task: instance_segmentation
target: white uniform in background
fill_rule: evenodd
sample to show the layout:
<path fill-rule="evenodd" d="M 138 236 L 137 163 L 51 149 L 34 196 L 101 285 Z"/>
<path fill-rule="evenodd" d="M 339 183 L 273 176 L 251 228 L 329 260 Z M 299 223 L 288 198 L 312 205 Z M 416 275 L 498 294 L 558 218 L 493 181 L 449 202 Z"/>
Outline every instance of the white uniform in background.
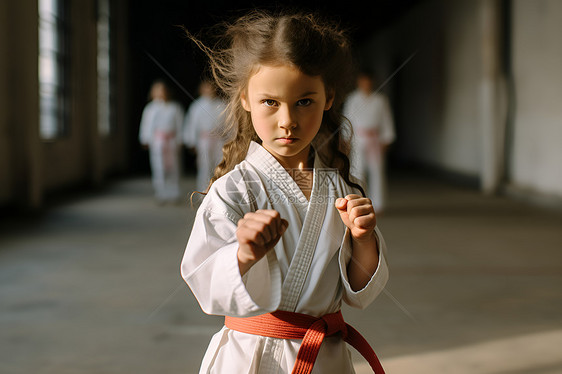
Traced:
<path fill-rule="evenodd" d="M 253 316 L 279 310 L 302 313 L 318 317 L 341 309 L 342 300 L 353 307 L 364 308 L 371 303 L 384 287 L 388 278 L 385 243 L 379 231 L 375 229 L 379 241 L 380 253 L 378 268 L 369 283 L 360 291 L 354 292 L 348 283 L 347 266 L 350 260 L 350 235 L 334 205 L 336 198 L 357 192 L 347 185 L 334 169 L 326 169 L 318 157 L 315 158 L 313 187 L 309 203 L 297 184 L 272 155 L 257 143 L 252 142 L 245 160 L 213 184 L 198 210 L 181 266 L 181 273 L 205 313 L 240 317 Z M 301 341 L 270 338 L 238 332 L 223 327 L 212 339 L 204 357 L 200 373 L 291 373 Z M 235 234 L 238 220 L 248 213 L 260 209 L 276 209 L 290 224 L 278 244 L 242 277 L 239 271 L 237 257 L 238 243 Z M 345 342 L 338 338 L 325 338 L 320 350 L 312 373 L 337 374 L 354 372 L 350 353 Z"/>
<path fill-rule="evenodd" d="M 184 112 L 181 106 L 177 103 L 169 101 L 157 100 L 155 99 L 146 105 L 142 115 L 139 134 L 139 140 L 141 144 L 149 146 L 151 170 L 152 170 L 152 179 L 156 197 L 159 201 L 172 201 L 177 200 L 180 196 L 180 190 L 179 183 L 181 166 L 180 161 L 180 156 L 181 134 Z"/>
<path fill-rule="evenodd" d="M 350 120 L 355 134 L 353 143 L 351 156 L 352 174 L 367 184 L 367 195 L 372 200 L 376 211 L 383 211 L 385 200 L 385 164 L 383 148 L 395 140 L 394 123 L 388 99 L 382 94 L 374 92 L 367 95 L 356 89 L 348 98 L 344 107 L 344 116 Z"/>
<path fill-rule="evenodd" d="M 223 123 L 225 105 L 224 101 L 217 97 L 211 98 L 205 96 L 201 96 L 192 103 L 185 117 L 183 138 L 184 144 L 188 147 L 195 147 L 197 153 L 196 160 L 197 172 L 196 185 L 198 191 L 205 191 L 213 174 L 214 169 L 222 159 L 222 150 L 223 142 L 219 135 L 214 131 Z"/>

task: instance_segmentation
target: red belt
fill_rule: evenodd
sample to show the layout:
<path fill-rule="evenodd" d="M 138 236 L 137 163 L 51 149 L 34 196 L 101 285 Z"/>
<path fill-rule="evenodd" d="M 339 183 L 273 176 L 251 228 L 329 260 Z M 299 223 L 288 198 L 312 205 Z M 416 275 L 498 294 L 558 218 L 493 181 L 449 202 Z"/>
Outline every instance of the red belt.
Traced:
<path fill-rule="evenodd" d="M 360 333 L 344 321 L 340 311 L 318 318 L 303 314 L 284 311 L 275 311 L 275 312 L 252 317 L 241 318 L 231 317 L 225 317 L 225 325 L 230 329 L 246 333 L 268 337 L 284 339 L 303 339 L 302 343 L 298 352 L 296 362 L 291 374 L 307 374 L 311 373 L 322 342 L 325 336 L 330 336 L 340 333 L 343 340 L 354 347 L 369 363 L 375 374 L 384 374 L 384 371 L 374 351 Z"/>

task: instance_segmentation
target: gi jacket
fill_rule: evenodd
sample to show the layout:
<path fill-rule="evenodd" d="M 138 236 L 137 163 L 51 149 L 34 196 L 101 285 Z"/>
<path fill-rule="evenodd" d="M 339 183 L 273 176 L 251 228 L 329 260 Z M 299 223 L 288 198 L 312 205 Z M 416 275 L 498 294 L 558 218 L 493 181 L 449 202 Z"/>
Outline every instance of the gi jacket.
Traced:
<path fill-rule="evenodd" d="M 353 307 L 364 308 L 382 291 L 388 278 L 385 243 L 379 231 L 375 229 L 379 244 L 379 262 L 377 270 L 367 285 L 355 293 L 348 283 L 347 265 L 351 259 L 350 235 L 334 205 L 336 199 L 357 192 L 346 184 L 336 170 L 327 168 L 315 157 L 312 189 L 309 202 L 293 178 L 272 155 L 257 143 L 252 142 L 245 160 L 233 170 L 215 182 L 199 207 L 181 266 L 181 273 L 205 313 L 238 317 L 253 316 L 278 310 L 283 310 L 307 314 L 317 317 L 340 310 L 342 300 Z M 269 338 L 237 332 L 224 327 L 212 339 L 202 363 L 201 373 L 288 373 L 292 370 L 301 341 Z M 275 209 L 290 223 L 279 243 L 242 277 L 239 271 L 237 257 L 238 243 L 236 237 L 237 222 L 247 213 L 260 209 Z M 322 345 L 313 373 L 353 373 L 351 358 L 345 342 L 338 338 L 327 338 Z"/>

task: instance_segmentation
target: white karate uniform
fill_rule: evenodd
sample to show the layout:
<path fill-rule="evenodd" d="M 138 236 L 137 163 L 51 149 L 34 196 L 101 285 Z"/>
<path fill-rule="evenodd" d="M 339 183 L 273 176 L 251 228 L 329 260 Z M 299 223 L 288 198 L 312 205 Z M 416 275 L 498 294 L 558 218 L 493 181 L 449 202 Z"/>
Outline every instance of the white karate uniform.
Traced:
<path fill-rule="evenodd" d="M 192 103 L 185 117 L 183 139 L 185 145 L 189 147 L 195 147 L 197 154 L 196 162 L 197 170 L 196 185 L 198 191 L 204 191 L 207 187 L 212 176 L 214 169 L 222 159 L 222 150 L 223 142 L 216 130 L 223 123 L 224 119 L 223 112 L 225 108 L 225 102 L 219 98 L 212 98 L 201 96 Z"/>
<path fill-rule="evenodd" d="M 344 116 L 349 119 L 353 127 L 355 135 L 352 144 L 352 152 L 351 156 L 352 174 L 368 185 L 367 195 L 373 202 L 376 211 L 383 210 L 385 202 L 385 164 L 383 146 L 392 143 L 395 139 L 394 123 L 388 99 L 383 94 L 375 92 L 367 95 L 356 89 L 348 98 L 344 107 Z"/>
<path fill-rule="evenodd" d="M 181 273 L 205 313 L 240 317 L 253 316 L 280 310 L 302 313 L 318 317 L 341 309 L 342 300 L 353 307 L 364 308 L 382 291 L 388 278 L 385 243 L 379 231 L 375 229 L 379 242 L 380 253 L 378 267 L 368 284 L 361 290 L 354 292 L 348 283 L 347 266 L 351 258 L 350 235 L 334 205 L 336 199 L 357 191 L 348 186 L 334 169 L 326 169 L 319 158 L 315 157 L 313 186 L 309 202 L 293 179 L 269 152 L 253 141 L 245 159 L 232 171 L 215 181 L 198 210 L 181 265 Z M 238 332 L 223 327 L 212 339 L 203 360 L 200 373 L 260 373 L 290 373 L 294 365 L 301 340 L 276 339 Z M 237 259 L 238 242 L 235 235 L 238 220 L 248 213 L 260 209 L 276 209 L 290 224 L 277 245 L 242 277 L 239 271 Z M 329 337 L 324 340 L 318 355 L 313 372 L 327 374 L 354 373 L 351 357 L 346 342 L 336 337 Z"/>
<path fill-rule="evenodd" d="M 179 183 L 181 167 L 179 149 L 180 151 L 181 139 L 180 135 L 182 127 L 184 112 L 181 106 L 177 103 L 160 100 L 154 100 L 147 104 L 143 111 L 139 133 L 139 140 L 141 144 L 149 146 L 152 180 L 155 191 L 156 198 L 162 201 L 175 200 L 180 197 L 180 190 Z"/>

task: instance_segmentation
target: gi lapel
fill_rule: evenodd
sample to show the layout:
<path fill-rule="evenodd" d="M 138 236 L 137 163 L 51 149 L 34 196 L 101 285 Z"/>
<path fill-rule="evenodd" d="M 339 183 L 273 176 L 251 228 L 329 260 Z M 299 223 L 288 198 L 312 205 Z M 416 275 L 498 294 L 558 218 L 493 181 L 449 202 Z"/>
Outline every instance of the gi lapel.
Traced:
<path fill-rule="evenodd" d="M 287 203 L 294 202 L 294 207 L 304 214 L 305 218 L 293 257 L 283 283 L 281 302 L 279 309 L 289 311 L 295 311 L 310 268 L 317 244 L 322 228 L 328 205 L 329 185 L 323 166 L 317 154 L 314 161 L 313 184 L 309 203 L 297 184 L 283 167 L 275 159 L 272 155 L 256 143 L 252 142 L 246 160 L 263 171 L 269 177 L 270 181 L 276 184 L 285 196 Z"/>
<path fill-rule="evenodd" d="M 315 162 L 315 166 L 313 175 L 313 185 L 310 200 L 301 232 L 295 253 L 293 257 L 283 284 L 281 302 L 279 309 L 289 311 L 295 311 L 309 271 L 321 231 L 326 213 L 328 201 L 328 186 L 320 175 L 322 169 L 318 168 L 318 162 Z"/>

